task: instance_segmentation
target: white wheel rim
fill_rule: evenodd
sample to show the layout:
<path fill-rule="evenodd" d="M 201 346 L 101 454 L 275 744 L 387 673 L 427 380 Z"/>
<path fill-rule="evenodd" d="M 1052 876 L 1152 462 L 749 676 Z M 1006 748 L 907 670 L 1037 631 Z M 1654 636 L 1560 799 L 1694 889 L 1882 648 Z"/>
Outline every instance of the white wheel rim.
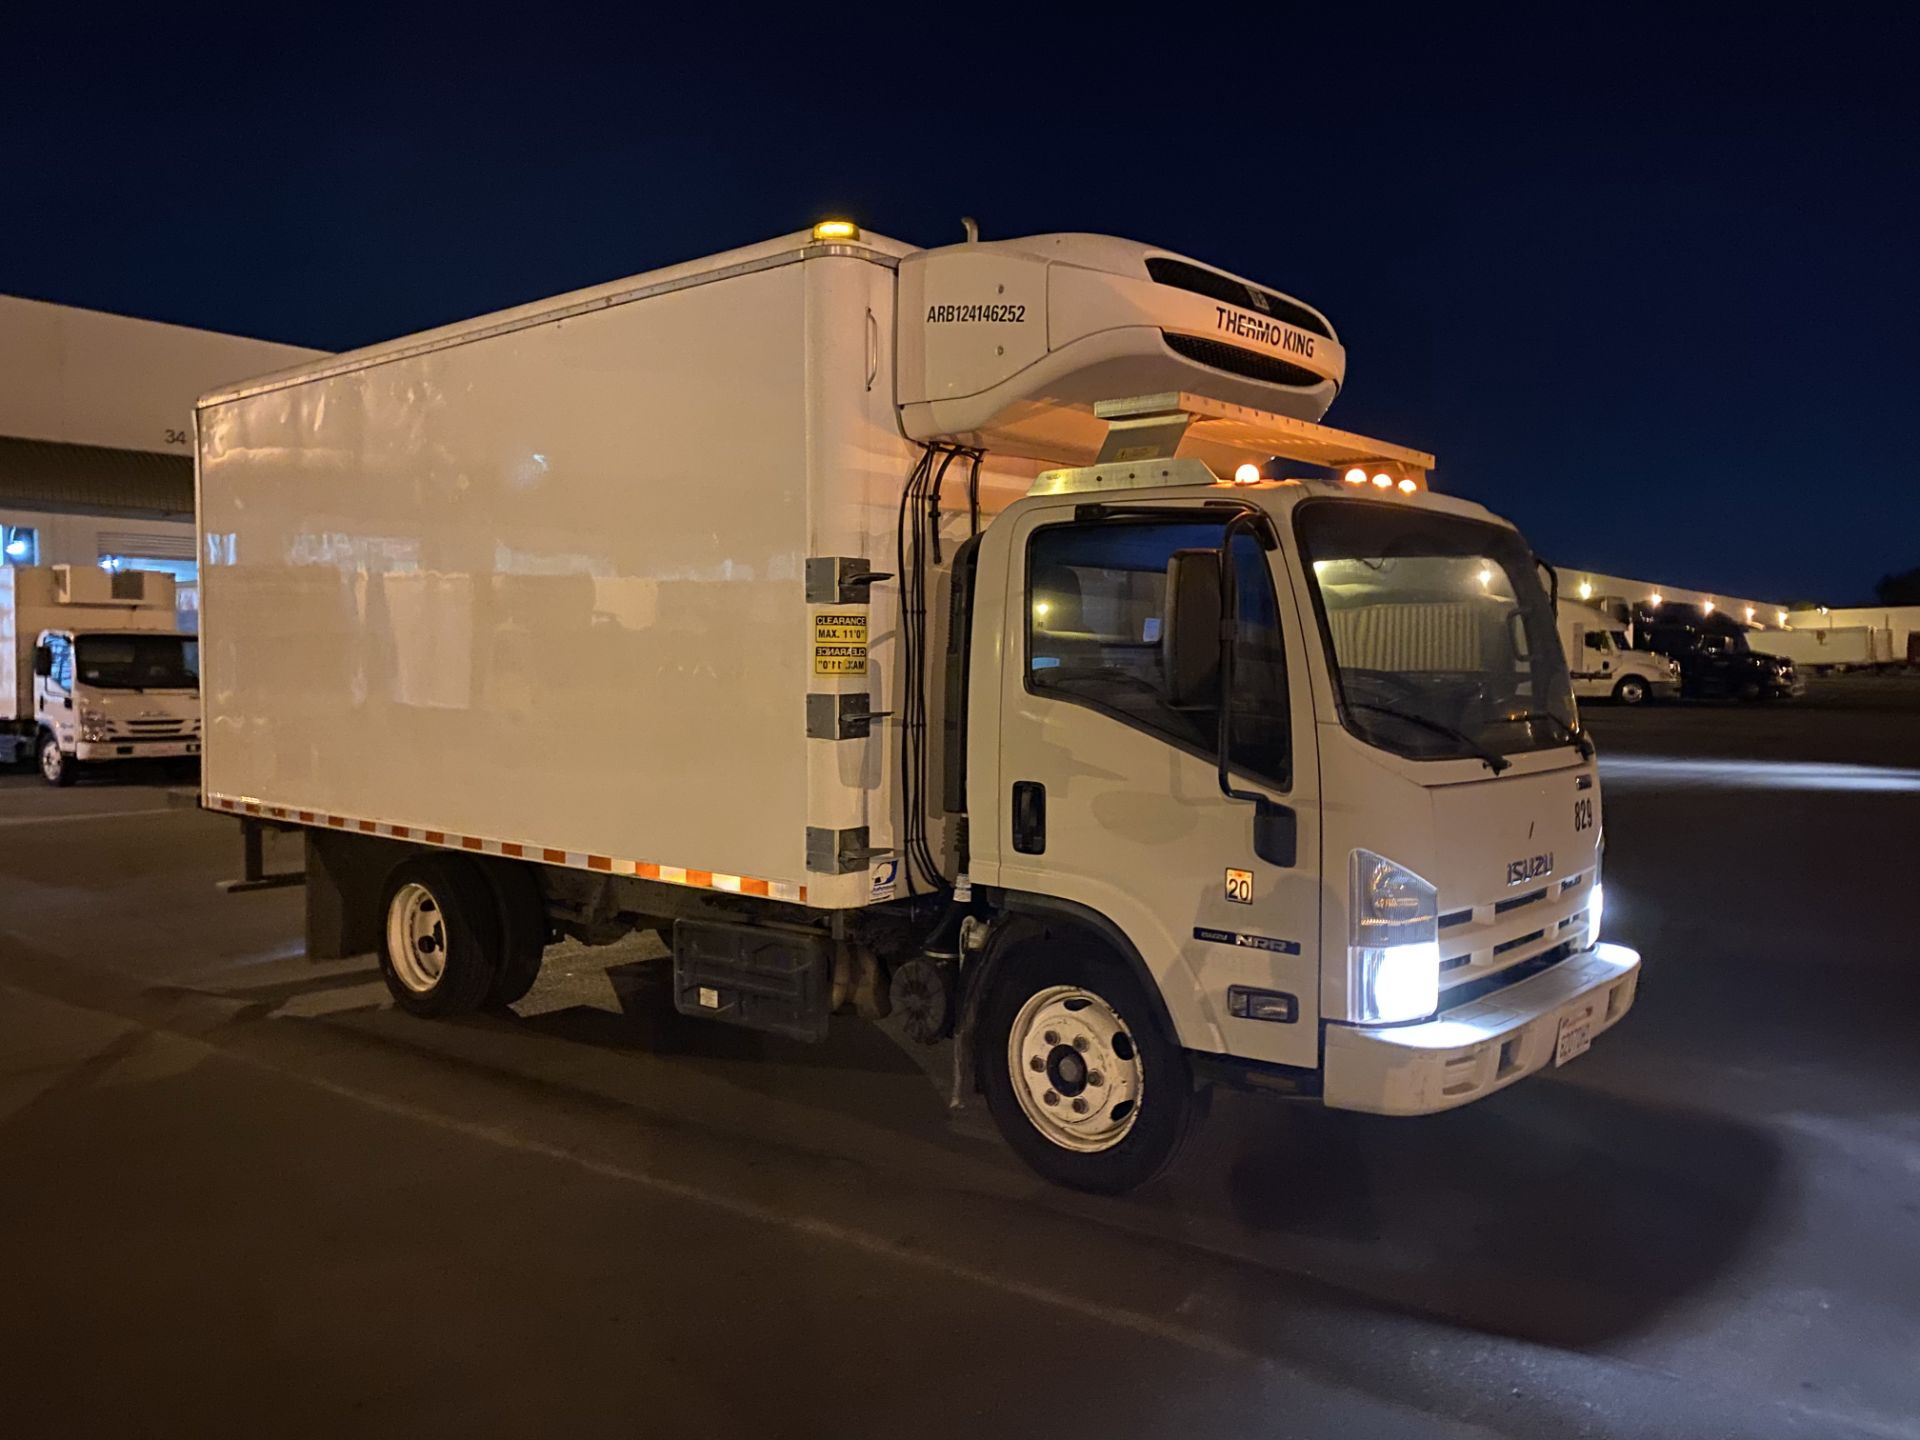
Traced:
<path fill-rule="evenodd" d="M 410 991 L 420 994 L 431 992 L 445 970 L 446 936 L 443 911 L 429 889 L 416 882 L 408 882 L 395 891 L 389 910 L 387 924 L 388 952 L 396 975 Z"/>
<path fill-rule="evenodd" d="M 1079 1153 L 1097 1153 L 1117 1145 L 1130 1131 L 1138 1116 L 1144 1078 L 1139 1052 L 1128 1029 L 1112 1006 L 1090 990 L 1065 985 L 1050 987 L 1033 995 L 1020 1010 L 1009 1033 L 1007 1059 L 1014 1093 L 1032 1126 L 1056 1146 Z"/>
<path fill-rule="evenodd" d="M 57 780 L 60 776 L 63 763 L 63 756 L 57 744 L 50 742 L 42 747 L 41 756 L 41 765 L 44 776 L 50 780 Z"/>

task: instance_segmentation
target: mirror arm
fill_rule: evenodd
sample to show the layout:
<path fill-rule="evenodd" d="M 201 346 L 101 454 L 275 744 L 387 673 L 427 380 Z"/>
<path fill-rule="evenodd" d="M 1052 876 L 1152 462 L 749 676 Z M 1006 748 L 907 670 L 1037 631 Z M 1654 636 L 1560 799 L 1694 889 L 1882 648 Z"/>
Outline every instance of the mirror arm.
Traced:
<path fill-rule="evenodd" d="M 1217 771 L 1220 788 L 1226 798 L 1261 805 L 1271 803 L 1264 794 L 1235 788 L 1232 783 L 1230 757 L 1232 698 L 1234 694 L 1234 655 L 1238 630 L 1237 583 L 1232 556 L 1232 545 L 1237 533 L 1258 533 L 1262 512 L 1246 506 L 1225 523 L 1220 547 L 1221 609 L 1218 712 L 1216 740 Z"/>

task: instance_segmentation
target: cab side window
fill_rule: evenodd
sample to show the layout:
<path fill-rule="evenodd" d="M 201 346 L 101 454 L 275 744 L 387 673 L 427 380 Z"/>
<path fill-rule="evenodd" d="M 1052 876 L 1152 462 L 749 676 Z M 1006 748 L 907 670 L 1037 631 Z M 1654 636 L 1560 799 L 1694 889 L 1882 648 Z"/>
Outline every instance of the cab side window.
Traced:
<path fill-rule="evenodd" d="M 1218 705 L 1175 707 L 1168 692 L 1162 644 L 1168 563 L 1177 551 L 1219 548 L 1221 523 L 1105 520 L 1047 526 L 1035 534 L 1029 546 L 1027 579 L 1028 689 L 1034 693 L 1090 708 L 1210 760 L 1217 754 Z M 1285 790 L 1290 782 L 1290 731 L 1285 654 L 1268 556 L 1252 535 L 1237 535 L 1232 554 L 1238 615 L 1230 744 L 1235 768 Z"/>
<path fill-rule="evenodd" d="M 64 692 L 71 693 L 73 686 L 73 651 L 71 643 L 67 638 L 55 636 L 49 639 L 48 646 L 51 656 L 51 672 L 48 678 L 51 685 Z"/>

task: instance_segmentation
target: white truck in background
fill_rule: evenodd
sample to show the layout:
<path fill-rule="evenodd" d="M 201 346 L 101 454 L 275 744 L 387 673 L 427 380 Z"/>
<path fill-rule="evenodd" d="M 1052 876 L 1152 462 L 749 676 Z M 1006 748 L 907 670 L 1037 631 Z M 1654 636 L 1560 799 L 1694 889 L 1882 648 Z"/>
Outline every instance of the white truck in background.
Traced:
<path fill-rule="evenodd" d="M 1515 528 L 1474 504 L 1428 492 L 1431 455 L 1318 425 L 1344 374 L 1344 353 L 1326 317 L 1291 297 L 1145 244 L 1071 233 L 919 250 L 839 223 L 291 370 L 203 397 L 196 418 L 207 747 L 202 804 L 243 821 L 251 880 L 305 879 L 311 956 L 374 952 L 398 1005 L 428 1017 L 519 1000 L 556 935 L 598 944 L 644 928 L 668 941 L 676 1007 L 688 1015 L 819 1040 L 835 1015 L 894 1016 L 913 1041 L 953 1040 L 954 1103 L 978 1089 L 1011 1148 L 1049 1180 L 1101 1192 L 1128 1190 L 1168 1164 L 1219 1082 L 1361 1111 L 1414 1116 L 1468 1103 L 1577 1056 L 1633 1004 L 1640 958 L 1601 939 L 1601 790 L 1534 555 Z M 305 876 L 258 874 L 263 827 L 305 834 Z"/>
<path fill-rule="evenodd" d="M 1631 648 L 1625 623 L 1595 607 L 1561 601 L 1558 610 L 1560 638 L 1566 654 L 1575 695 L 1580 699 L 1610 699 L 1626 705 L 1639 705 L 1651 699 L 1677 699 L 1681 688 L 1680 665 L 1664 655 Z"/>
<path fill-rule="evenodd" d="M 35 759 L 45 780 L 60 787 L 74 783 L 85 766 L 136 759 L 197 758 L 200 748 L 197 638 L 178 631 L 173 577 L 138 570 L 110 572 L 92 566 L 0 567 L 0 662 L 11 682 L 0 687 L 0 764 Z"/>

